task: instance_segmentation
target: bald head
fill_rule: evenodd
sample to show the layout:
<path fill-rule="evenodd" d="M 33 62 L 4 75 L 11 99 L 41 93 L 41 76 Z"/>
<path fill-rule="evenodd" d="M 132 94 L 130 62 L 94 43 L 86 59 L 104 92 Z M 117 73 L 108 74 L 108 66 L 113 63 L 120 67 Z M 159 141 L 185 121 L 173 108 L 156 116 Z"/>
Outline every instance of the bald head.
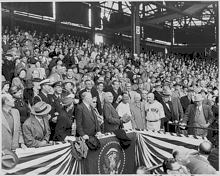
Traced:
<path fill-rule="evenodd" d="M 155 97 L 153 93 L 149 93 L 147 97 L 148 102 L 151 104 L 154 102 Z"/>

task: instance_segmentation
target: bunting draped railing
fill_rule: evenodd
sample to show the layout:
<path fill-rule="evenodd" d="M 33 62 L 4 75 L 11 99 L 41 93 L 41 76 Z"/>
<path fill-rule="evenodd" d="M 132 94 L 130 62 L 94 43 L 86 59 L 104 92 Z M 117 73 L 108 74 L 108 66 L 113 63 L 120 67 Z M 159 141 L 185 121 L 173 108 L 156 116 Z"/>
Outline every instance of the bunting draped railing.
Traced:
<path fill-rule="evenodd" d="M 86 159 L 77 162 L 72 156 L 70 143 L 61 143 L 51 146 L 33 149 L 28 149 L 25 151 L 19 149 L 16 153 L 19 159 L 19 162 L 16 167 L 10 170 L 2 170 L 4 174 L 23 175 L 27 174 L 34 175 L 42 174 L 45 175 L 49 174 L 54 175 L 77 174 L 121 174 L 133 174 L 139 166 L 151 167 L 159 164 L 166 158 L 172 157 L 172 149 L 177 146 L 183 146 L 190 149 L 197 149 L 199 144 L 206 139 L 200 137 L 179 135 L 171 133 L 157 132 L 143 130 L 127 130 L 126 132 L 128 137 L 132 140 L 132 142 L 129 148 L 124 150 L 120 147 L 119 140 L 111 132 L 100 139 L 101 147 L 98 151 L 89 151 Z M 162 168 L 158 168 L 154 171 L 157 173 L 162 173 Z"/>

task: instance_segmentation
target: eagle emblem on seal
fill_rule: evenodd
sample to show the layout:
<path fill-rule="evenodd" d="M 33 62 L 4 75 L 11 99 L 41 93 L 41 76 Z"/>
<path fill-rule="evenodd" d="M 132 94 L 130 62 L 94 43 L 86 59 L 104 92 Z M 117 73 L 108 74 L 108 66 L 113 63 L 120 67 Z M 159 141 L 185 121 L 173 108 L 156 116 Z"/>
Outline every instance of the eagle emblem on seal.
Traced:
<path fill-rule="evenodd" d="M 106 154 L 104 157 L 105 164 L 104 162 L 103 167 L 103 171 L 104 169 L 105 174 L 118 174 L 119 171 L 118 171 L 121 164 L 121 160 L 120 159 L 118 150 L 114 148 L 111 148 Z"/>

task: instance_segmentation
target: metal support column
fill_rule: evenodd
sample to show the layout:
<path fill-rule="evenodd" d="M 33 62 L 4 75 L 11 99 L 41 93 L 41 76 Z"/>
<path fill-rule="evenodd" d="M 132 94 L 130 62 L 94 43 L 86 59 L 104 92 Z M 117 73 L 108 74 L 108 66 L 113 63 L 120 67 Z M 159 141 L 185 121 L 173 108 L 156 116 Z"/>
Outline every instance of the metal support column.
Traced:
<path fill-rule="evenodd" d="M 90 36 L 90 40 L 93 42 L 95 42 L 95 24 L 94 17 L 94 13 L 95 7 L 94 9 L 95 5 L 91 2 L 91 8 L 90 6 L 91 10 L 91 27 Z"/>
<path fill-rule="evenodd" d="M 171 44 L 170 51 L 173 52 L 173 47 L 174 41 L 173 37 L 174 39 L 174 33 L 173 20 L 171 22 Z"/>
<path fill-rule="evenodd" d="M 131 24 L 132 28 L 132 54 L 140 54 L 140 36 L 141 32 L 139 12 L 139 8 L 140 2 L 132 2 L 132 26 Z"/>

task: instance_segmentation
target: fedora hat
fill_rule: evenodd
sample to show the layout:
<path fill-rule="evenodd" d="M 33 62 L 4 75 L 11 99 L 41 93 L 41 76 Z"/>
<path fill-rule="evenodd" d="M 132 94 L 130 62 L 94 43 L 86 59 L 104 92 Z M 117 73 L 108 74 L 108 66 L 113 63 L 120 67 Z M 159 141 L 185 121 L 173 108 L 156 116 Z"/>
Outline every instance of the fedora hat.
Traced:
<path fill-rule="evenodd" d="M 32 114 L 37 115 L 43 115 L 48 114 L 51 110 L 51 105 L 48 104 L 42 101 L 37 103 L 32 107 L 31 112 Z"/>
<path fill-rule="evenodd" d="M 40 78 L 35 78 L 31 81 L 34 82 L 41 82 L 43 80 Z"/>
<path fill-rule="evenodd" d="M 188 87 L 187 92 L 194 92 L 194 88 L 192 87 Z"/>
<path fill-rule="evenodd" d="M 162 92 L 162 96 L 171 96 L 172 94 L 173 93 L 169 90 L 166 90 Z"/>
<path fill-rule="evenodd" d="M 182 83 L 181 82 L 177 82 L 173 85 L 175 86 L 180 85 L 178 86 L 182 86 Z"/>
<path fill-rule="evenodd" d="M 3 89 L 5 85 L 10 84 L 10 82 L 8 81 L 2 81 L 2 89 Z"/>
<path fill-rule="evenodd" d="M 205 100 L 204 99 L 201 94 L 196 94 L 194 97 L 194 102 L 201 101 Z"/>
<path fill-rule="evenodd" d="M 19 160 L 17 155 L 12 151 L 8 149 L 4 149 L 2 153 L 3 153 L 2 158 L 2 169 L 8 170 L 12 169 L 18 164 Z"/>
<path fill-rule="evenodd" d="M 74 102 L 74 99 L 70 97 L 65 97 L 67 98 L 62 99 L 61 103 L 63 106 L 67 106 Z"/>
<path fill-rule="evenodd" d="M 94 136 L 89 136 L 89 139 L 87 140 L 85 140 L 87 147 L 88 145 L 89 150 L 93 150 L 94 151 L 98 150 L 101 146 L 101 144 L 98 138 Z"/>

